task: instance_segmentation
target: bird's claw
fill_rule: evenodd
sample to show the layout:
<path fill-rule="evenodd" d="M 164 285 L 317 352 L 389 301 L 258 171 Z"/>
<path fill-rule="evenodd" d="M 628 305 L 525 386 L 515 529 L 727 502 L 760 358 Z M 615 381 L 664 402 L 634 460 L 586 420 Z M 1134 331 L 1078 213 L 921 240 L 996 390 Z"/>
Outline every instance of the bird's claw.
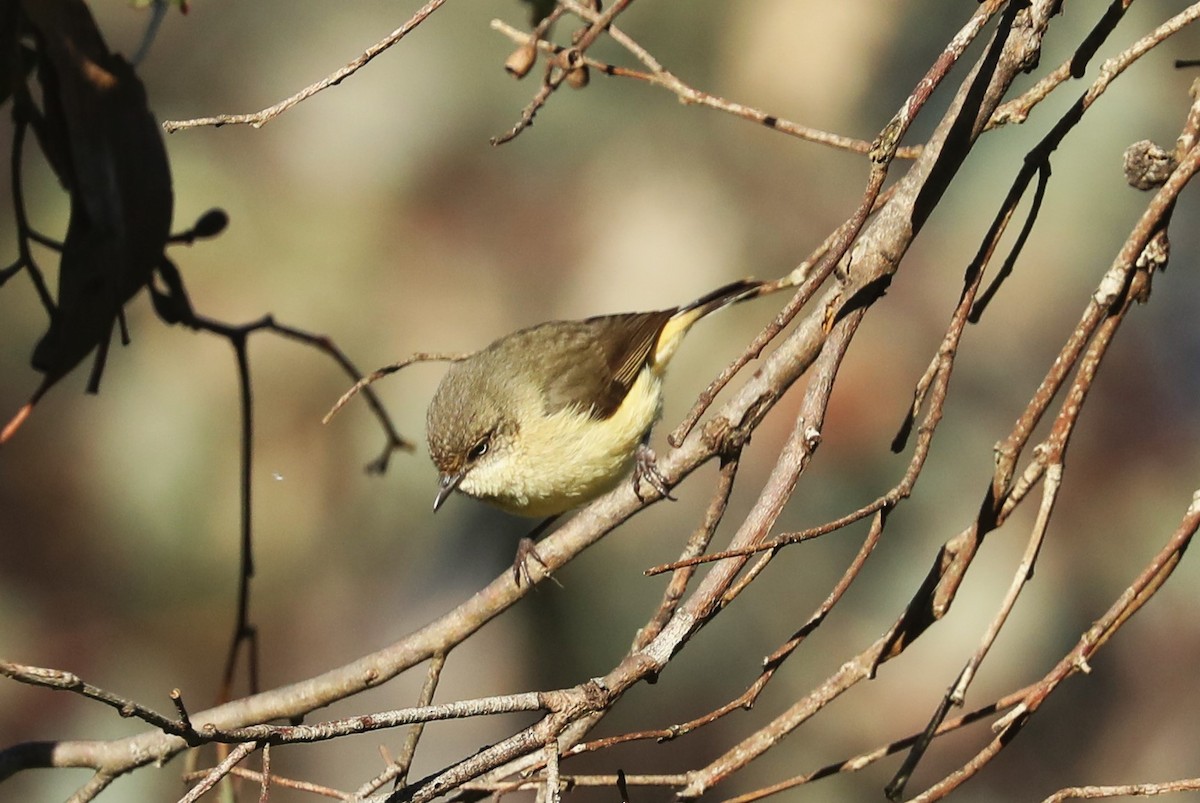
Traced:
<path fill-rule="evenodd" d="M 677 501 L 671 494 L 665 479 L 657 468 L 657 457 L 652 448 L 645 444 L 640 444 L 635 454 L 635 463 L 632 478 L 634 492 L 642 502 L 648 501 L 642 491 L 642 483 L 649 485 L 662 498 L 672 501 Z"/>
<path fill-rule="evenodd" d="M 512 568 L 514 582 L 519 588 L 522 583 L 522 579 L 532 587 L 533 579 L 529 571 L 528 562 L 531 559 L 541 566 L 544 572 L 545 576 L 561 588 L 562 584 L 550 573 L 550 569 L 538 553 L 535 546 L 535 541 L 530 537 L 523 537 L 518 543 L 517 551 Z"/>

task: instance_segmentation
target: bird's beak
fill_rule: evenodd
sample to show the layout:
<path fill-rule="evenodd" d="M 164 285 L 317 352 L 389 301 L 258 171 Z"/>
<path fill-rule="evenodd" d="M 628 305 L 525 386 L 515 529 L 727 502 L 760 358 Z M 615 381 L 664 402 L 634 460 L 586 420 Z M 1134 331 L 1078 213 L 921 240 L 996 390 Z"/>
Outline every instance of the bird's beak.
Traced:
<path fill-rule="evenodd" d="M 439 489 L 435 497 L 433 508 L 435 512 L 439 509 L 452 492 L 456 489 L 465 477 L 465 472 L 460 472 L 456 474 L 441 474 L 439 480 Z"/>

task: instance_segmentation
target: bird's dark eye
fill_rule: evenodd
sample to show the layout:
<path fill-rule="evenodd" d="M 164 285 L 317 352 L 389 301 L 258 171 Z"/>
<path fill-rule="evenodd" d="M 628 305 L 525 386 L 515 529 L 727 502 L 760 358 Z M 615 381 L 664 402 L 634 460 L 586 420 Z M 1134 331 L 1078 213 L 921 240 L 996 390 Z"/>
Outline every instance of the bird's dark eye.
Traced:
<path fill-rule="evenodd" d="M 472 461 L 477 460 L 486 454 L 489 448 L 490 436 L 486 436 L 475 443 L 468 452 L 468 459 Z"/>

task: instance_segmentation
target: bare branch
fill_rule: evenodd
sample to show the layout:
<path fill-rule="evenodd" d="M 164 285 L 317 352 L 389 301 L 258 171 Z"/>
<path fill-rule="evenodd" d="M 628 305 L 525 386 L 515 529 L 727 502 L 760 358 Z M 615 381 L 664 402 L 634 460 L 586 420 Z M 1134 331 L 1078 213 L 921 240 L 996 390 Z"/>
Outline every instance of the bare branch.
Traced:
<path fill-rule="evenodd" d="M 180 799 L 178 803 L 194 803 L 215 786 L 220 780 L 228 775 L 231 770 L 247 756 L 259 747 L 258 743 L 248 742 L 243 744 L 238 744 L 219 764 L 214 767 L 194 786 Z"/>
<path fill-rule="evenodd" d="M 690 86 L 658 64 L 656 60 L 630 37 L 615 26 L 608 26 L 609 35 L 648 66 L 648 72 L 615 66 L 584 55 L 582 63 L 604 75 L 629 78 L 662 88 L 674 93 L 682 103 L 700 105 L 730 114 L 802 140 L 860 154 L 868 154 L 872 144 L 868 141 L 824 131 L 792 121 L 747 105 L 731 101 Z M 499 19 L 492 19 L 491 27 L 514 42 L 523 45 L 531 42 L 542 52 L 555 56 L 564 52 L 565 48 L 547 40 L 534 38 Z M 575 2 L 565 2 L 564 6 L 585 19 L 595 21 L 599 16 Z M 919 155 L 922 145 L 897 148 L 896 158 L 911 159 Z"/>
<path fill-rule="evenodd" d="M 361 55 L 333 73 L 306 87 L 289 97 L 271 106 L 250 114 L 227 114 L 184 120 L 170 120 L 162 122 L 163 129 L 169 134 L 179 130 L 207 126 L 219 127 L 225 125 L 245 124 L 255 128 L 259 128 L 296 105 L 323 90 L 337 85 L 402 39 L 442 5 L 446 0 L 428 0 L 410 19 L 383 39 L 366 49 Z"/>
<path fill-rule="evenodd" d="M 1057 803 L 1069 799 L 1098 799 L 1116 797 L 1130 797 L 1155 796 L 1180 792 L 1200 790 L 1200 778 L 1190 778 L 1174 781 L 1123 785 L 1087 786 L 1065 788 L 1046 798 L 1042 803 Z"/>
<path fill-rule="evenodd" d="M 403 360 L 384 366 L 361 378 L 338 399 L 322 419 L 322 424 L 327 424 L 339 410 L 361 391 L 369 391 L 368 386 L 381 378 L 415 363 L 431 361 L 444 361 L 455 362 L 466 358 L 470 354 L 454 353 L 434 353 L 418 352 Z"/>

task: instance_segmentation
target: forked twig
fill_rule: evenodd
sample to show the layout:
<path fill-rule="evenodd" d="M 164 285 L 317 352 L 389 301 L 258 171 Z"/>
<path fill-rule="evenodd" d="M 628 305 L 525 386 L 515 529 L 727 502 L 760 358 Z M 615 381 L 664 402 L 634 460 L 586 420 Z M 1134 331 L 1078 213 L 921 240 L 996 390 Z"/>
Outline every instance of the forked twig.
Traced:
<path fill-rule="evenodd" d="M 754 107 L 732 101 L 692 87 L 664 68 L 628 35 L 614 25 L 609 25 L 608 32 L 613 40 L 624 47 L 647 65 L 648 72 L 614 65 L 586 56 L 582 56 L 583 63 L 601 74 L 633 79 L 671 91 L 684 103 L 703 106 L 739 117 L 802 140 L 864 155 L 870 152 L 872 142 L 821 130 L 771 114 Z M 562 46 L 522 31 L 498 19 L 492 19 L 491 27 L 518 45 L 527 45 L 532 41 L 538 50 L 553 56 L 561 55 L 567 49 Z M 582 18 L 595 22 L 599 15 L 574 2 L 568 2 L 556 8 L 565 6 Z M 898 147 L 896 159 L 913 159 L 921 153 L 922 145 Z"/>

